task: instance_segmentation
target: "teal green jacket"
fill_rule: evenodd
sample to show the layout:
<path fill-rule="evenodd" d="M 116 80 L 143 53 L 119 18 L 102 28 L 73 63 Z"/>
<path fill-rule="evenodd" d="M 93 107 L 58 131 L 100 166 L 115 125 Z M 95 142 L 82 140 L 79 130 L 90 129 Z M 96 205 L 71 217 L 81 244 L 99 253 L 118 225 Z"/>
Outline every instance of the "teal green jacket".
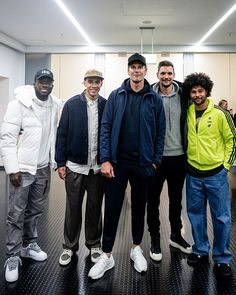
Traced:
<path fill-rule="evenodd" d="M 228 170 L 235 160 L 236 154 L 236 132 L 233 121 L 229 113 L 216 106 L 211 98 L 208 98 L 209 103 L 207 108 L 200 119 L 197 130 L 196 127 L 196 117 L 195 106 L 193 103 L 189 108 L 187 114 L 188 140 L 187 157 L 188 155 L 188 163 L 195 168 L 204 171 L 213 169 L 222 165 Z"/>

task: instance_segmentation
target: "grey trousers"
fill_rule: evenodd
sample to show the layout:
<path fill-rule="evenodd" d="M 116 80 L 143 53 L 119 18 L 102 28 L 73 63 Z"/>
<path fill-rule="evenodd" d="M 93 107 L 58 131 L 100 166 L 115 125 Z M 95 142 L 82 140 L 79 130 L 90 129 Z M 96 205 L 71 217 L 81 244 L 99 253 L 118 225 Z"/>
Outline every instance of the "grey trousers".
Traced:
<path fill-rule="evenodd" d="M 23 245 L 24 247 L 36 240 L 38 236 L 37 231 L 37 227 L 39 219 L 43 212 L 44 206 L 50 187 L 50 178 L 51 175 L 50 166 L 37 170 L 36 175 L 32 175 L 28 173 L 22 172 L 22 182 L 20 187 L 15 187 L 9 182 L 8 214 L 6 223 L 7 227 L 6 246 L 6 252 L 8 256 L 14 255 L 18 255 Z"/>
<path fill-rule="evenodd" d="M 103 189 L 104 179 L 100 173 L 94 175 L 92 171 L 87 175 L 80 174 L 72 172 L 71 170 L 67 168 L 67 172 L 65 184 L 67 196 L 66 197 L 66 207 L 64 227 L 64 237 L 65 243 L 63 244 L 63 248 L 70 249 L 75 252 L 79 249 L 79 240 L 82 222 L 82 207 L 85 191 L 87 192 L 87 198 L 85 214 L 85 244 L 89 249 L 92 247 L 98 247 L 101 245 L 102 223 L 102 214 L 101 210 L 103 198 Z"/>

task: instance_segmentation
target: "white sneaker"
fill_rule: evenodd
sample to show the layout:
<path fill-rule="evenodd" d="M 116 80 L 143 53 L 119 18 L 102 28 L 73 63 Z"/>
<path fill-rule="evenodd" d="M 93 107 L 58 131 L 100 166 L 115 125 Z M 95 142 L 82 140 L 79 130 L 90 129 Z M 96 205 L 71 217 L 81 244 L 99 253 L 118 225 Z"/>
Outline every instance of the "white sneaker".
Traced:
<path fill-rule="evenodd" d="M 73 251 L 70 249 L 64 249 L 61 255 L 59 260 L 59 264 L 64 266 L 69 264 L 71 261 L 71 259 L 73 255 Z"/>
<path fill-rule="evenodd" d="M 136 247 L 131 249 L 130 256 L 131 260 L 133 260 L 134 264 L 134 266 L 135 270 L 141 273 L 142 272 L 146 272 L 147 270 L 147 262 L 142 253 L 143 253 L 142 248 L 141 250 L 140 246 L 136 246 Z"/>
<path fill-rule="evenodd" d="M 103 253 L 100 247 L 92 247 L 90 251 L 91 259 L 91 261 L 95 263 L 98 262 L 99 259 L 102 253 Z"/>
<path fill-rule="evenodd" d="M 47 254 L 43 251 L 41 249 L 36 242 L 32 242 L 34 243 L 30 243 L 27 247 L 23 247 L 21 251 L 21 257 L 28 258 L 30 258 L 37 261 L 43 261 L 47 259 Z"/>
<path fill-rule="evenodd" d="M 5 274 L 5 278 L 7 282 L 14 282 L 18 280 L 19 274 L 19 264 L 22 265 L 21 259 L 17 256 L 10 256 L 6 261 L 4 267 L 6 267 Z"/>
<path fill-rule="evenodd" d="M 114 267 L 115 263 L 112 255 L 111 254 L 109 258 L 106 253 L 102 253 L 98 261 L 90 270 L 88 274 L 89 277 L 93 279 L 97 279 L 102 277 L 106 271 Z"/>

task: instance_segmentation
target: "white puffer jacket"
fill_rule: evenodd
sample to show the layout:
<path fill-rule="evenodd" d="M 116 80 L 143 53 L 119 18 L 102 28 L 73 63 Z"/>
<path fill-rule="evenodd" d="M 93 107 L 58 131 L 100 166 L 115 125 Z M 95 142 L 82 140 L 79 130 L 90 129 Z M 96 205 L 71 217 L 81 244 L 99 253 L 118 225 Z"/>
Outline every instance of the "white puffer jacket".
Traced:
<path fill-rule="evenodd" d="M 15 173 L 20 171 L 23 172 L 28 172 L 34 175 L 37 169 L 37 163 L 39 154 L 39 150 L 41 141 L 42 129 L 40 121 L 34 108 L 32 99 L 36 97 L 34 87 L 30 85 L 24 85 L 15 89 L 15 95 L 16 99 L 8 103 L 8 105 L 1 129 L 0 142 L 0 148 L 2 160 L 4 166 L 7 174 Z M 45 138 L 45 140 L 50 140 L 51 149 L 50 152 L 50 163 L 52 168 L 56 167 L 54 159 L 55 149 L 56 127 L 57 129 L 58 115 L 59 111 L 62 106 L 62 101 L 51 95 L 53 104 L 51 118 L 51 139 Z"/>

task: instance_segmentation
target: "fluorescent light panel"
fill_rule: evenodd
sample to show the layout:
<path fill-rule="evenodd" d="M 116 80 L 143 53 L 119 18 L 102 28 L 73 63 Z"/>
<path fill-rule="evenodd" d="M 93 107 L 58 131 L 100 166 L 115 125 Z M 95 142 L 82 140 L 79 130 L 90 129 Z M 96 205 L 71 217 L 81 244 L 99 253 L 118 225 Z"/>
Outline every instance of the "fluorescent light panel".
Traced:
<path fill-rule="evenodd" d="M 234 4 L 222 17 L 218 20 L 216 24 L 214 24 L 210 30 L 204 35 L 196 45 L 196 46 L 200 46 L 216 29 L 233 13 L 236 9 L 236 4 Z"/>
<path fill-rule="evenodd" d="M 84 38 L 88 43 L 90 46 L 94 46 L 94 44 L 89 37 L 82 27 L 69 10 L 64 4 L 61 0 L 54 0 L 56 3 L 61 9 L 67 17 L 72 23 Z"/>

